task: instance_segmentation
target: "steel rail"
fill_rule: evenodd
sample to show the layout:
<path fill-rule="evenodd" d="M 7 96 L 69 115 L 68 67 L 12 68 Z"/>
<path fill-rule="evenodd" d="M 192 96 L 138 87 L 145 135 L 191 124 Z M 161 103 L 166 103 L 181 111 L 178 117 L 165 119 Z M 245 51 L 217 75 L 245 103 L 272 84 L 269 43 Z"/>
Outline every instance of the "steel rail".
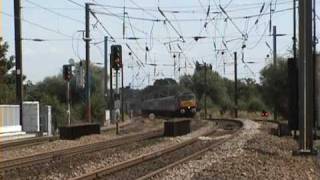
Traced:
<path fill-rule="evenodd" d="M 134 135 L 128 135 L 106 141 L 88 144 L 69 148 L 37 154 L 8 160 L 0 161 L 0 172 L 1 172 L 23 167 L 30 166 L 53 160 L 57 160 L 80 154 L 93 152 L 98 151 L 105 149 L 111 148 L 133 142 L 140 141 L 161 136 L 163 134 L 163 130 L 155 130 L 145 133 L 138 133 Z"/>
<path fill-rule="evenodd" d="M 175 145 L 170 146 L 161 150 L 145 154 L 135 158 L 122 162 L 118 163 L 113 166 L 98 169 L 98 170 L 73 178 L 71 179 L 74 180 L 87 180 L 103 178 L 104 176 L 112 174 L 125 169 L 142 163 L 150 160 L 155 159 L 161 156 L 177 150 L 179 150 L 186 146 L 190 145 L 198 141 L 199 141 L 199 137 L 194 137 L 194 138 L 187 140 Z M 220 140 L 219 140 L 200 151 L 197 152 L 199 153 L 194 153 L 178 161 L 177 161 L 171 165 L 168 166 L 168 168 L 178 164 L 179 163 L 186 161 L 203 153 L 215 146 L 224 143 L 226 139 L 224 138 Z M 156 171 L 152 172 L 146 175 L 145 174 L 145 178 L 151 177 L 156 174 L 162 172 L 160 171 L 165 170 L 165 168 L 161 168 Z M 242 127 L 243 123 L 242 122 L 238 120 L 227 119 L 225 120 L 220 120 L 221 121 L 226 121 L 235 122 Z M 206 136 L 211 134 L 215 132 L 215 129 L 202 134 L 202 135 L 199 136 Z M 232 137 L 234 137 L 241 128 L 238 128 L 236 131 L 229 131 L 233 133 Z M 215 121 L 219 121 L 219 120 L 215 120 Z M 140 177 L 143 179 L 144 177 Z M 230 139 L 231 137 L 227 138 Z"/>
<path fill-rule="evenodd" d="M 42 144 L 46 142 L 50 142 L 52 141 L 59 140 L 59 136 L 43 136 L 41 137 L 34 137 L 22 139 L 11 140 L 0 142 L 0 151 L 16 148 L 26 147 L 34 145 Z M 101 128 L 101 132 L 105 132 L 103 133 L 109 132 L 115 129 L 115 127 L 111 127 L 113 128 Z M 120 127 L 124 127 L 130 124 L 131 123 L 124 123 L 120 125 Z"/>
<path fill-rule="evenodd" d="M 201 155 L 217 146 L 218 146 L 226 142 L 226 140 L 231 139 L 236 136 L 241 128 L 240 128 L 235 131 L 231 133 L 233 134 L 231 136 L 227 138 L 223 138 L 218 140 L 207 147 L 188 156 L 175 162 L 156 170 L 149 173 L 143 176 L 136 179 L 137 180 L 145 180 L 155 176 L 156 175 L 167 170 L 176 166 L 183 163 L 195 158 L 199 157 Z M 233 119 L 210 119 L 213 121 L 226 121 L 235 122 L 240 124 L 240 127 L 242 127 L 243 123 L 240 121 Z M 227 129 L 229 128 L 228 126 Z"/>
<path fill-rule="evenodd" d="M 0 142 L 0 149 L 1 151 L 9 149 L 18 147 L 22 147 L 39 144 L 52 141 L 59 139 L 59 137 L 57 136 L 47 136 L 43 137 L 33 137 L 22 139 L 15 140 L 11 140 Z"/>

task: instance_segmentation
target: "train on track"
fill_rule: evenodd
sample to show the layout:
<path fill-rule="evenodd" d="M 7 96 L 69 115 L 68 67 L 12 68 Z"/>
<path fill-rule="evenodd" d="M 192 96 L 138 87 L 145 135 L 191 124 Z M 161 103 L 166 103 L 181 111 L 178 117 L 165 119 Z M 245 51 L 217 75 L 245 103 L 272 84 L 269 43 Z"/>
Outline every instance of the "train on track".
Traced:
<path fill-rule="evenodd" d="M 152 113 L 156 115 L 167 116 L 188 117 L 193 117 L 199 109 L 195 94 L 190 92 L 185 92 L 174 96 L 169 96 L 160 98 L 150 99 L 143 101 L 141 106 L 141 110 L 143 114 L 148 115 Z"/>

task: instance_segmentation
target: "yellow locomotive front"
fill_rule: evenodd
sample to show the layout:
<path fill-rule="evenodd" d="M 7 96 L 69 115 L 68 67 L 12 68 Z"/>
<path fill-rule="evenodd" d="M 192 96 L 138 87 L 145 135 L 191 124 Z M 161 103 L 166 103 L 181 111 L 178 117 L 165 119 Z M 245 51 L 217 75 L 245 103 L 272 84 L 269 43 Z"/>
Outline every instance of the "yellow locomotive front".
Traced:
<path fill-rule="evenodd" d="M 181 115 L 185 115 L 187 114 L 191 115 L 195 115 L 197 108 L 197 104 L 195 95 L 192 93 L 184 93 L 179 96 L 179 110 Z"/>

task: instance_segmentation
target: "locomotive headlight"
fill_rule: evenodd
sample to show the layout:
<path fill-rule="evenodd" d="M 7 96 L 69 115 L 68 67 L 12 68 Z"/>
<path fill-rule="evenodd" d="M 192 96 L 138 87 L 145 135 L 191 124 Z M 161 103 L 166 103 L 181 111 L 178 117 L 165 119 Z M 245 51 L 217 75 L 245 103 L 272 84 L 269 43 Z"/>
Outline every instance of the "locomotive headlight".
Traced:
<path fill-rule="evenodd" d="M 180 111 L 181 114 L 184 114 L 185 112 L 184 108 L 183 110 L 182 108 Z"/>

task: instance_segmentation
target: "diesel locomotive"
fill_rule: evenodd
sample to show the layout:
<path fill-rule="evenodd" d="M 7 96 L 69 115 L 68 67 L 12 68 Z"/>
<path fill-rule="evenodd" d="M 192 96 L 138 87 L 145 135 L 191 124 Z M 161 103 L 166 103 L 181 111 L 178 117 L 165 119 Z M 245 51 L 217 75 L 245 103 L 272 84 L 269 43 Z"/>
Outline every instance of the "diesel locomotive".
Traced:
<path fill-rule="evenodd" d="M 186 92 L 182 93 L 175 96 L 169 96 L 161 98 L 149 99 L 142 102 L 142 107 L 141 109 L 143 114 L 147 114 L 147 115 L 152 113 L 156 115 L 169 116 L 174 116 L 191 117 L 195 115 L 198 109 L 197 104 L 196 97 L 194 93 Z"/>

